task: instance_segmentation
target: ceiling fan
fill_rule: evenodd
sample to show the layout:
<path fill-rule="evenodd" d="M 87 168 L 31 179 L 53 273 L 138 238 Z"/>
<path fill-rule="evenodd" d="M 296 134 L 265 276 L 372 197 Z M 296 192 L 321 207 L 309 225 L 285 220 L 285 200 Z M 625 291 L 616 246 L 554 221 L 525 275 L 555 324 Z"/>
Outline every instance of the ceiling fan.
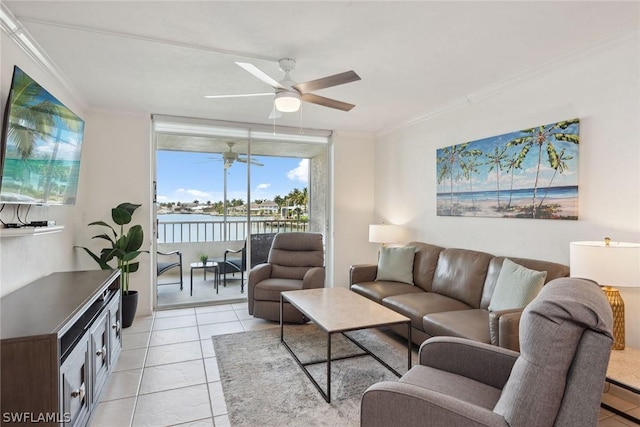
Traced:
<path fill-rule="evenodd" d="M 260 80 L 274 88 L 276 92 L 226 95 L 208 95 L 204 98 L 227 98 L 261 96 L 275 96 L 274 103 L 275 110 L 282 112 L 296 112 L 300 107 L 301 101 L 307 102 L 344 111 L 350 111 L 356 105 L 316 95 L 310 92 L 357 81 L 362 79 L 353 70 L 302 83 L 297 83 L 291 79 L 290 74 L 295 68 L 296 60 L 284 58 L 279 61 L 279 67 L 285 74 L 284 79 L 278 82 L 251 63 L 236 62 L 236 64 Z"/>
<path fill-rule="evenodd" d="M 239 153 L 233 151 L 233 148 L 236 142 L 226 142 L 229 149 L 227 152 L 222 153 L 222 159 L 224 162 L 224 168 L 225 170 L 231 167 L 234 161 L 237 161 L 241 163 L 249 163 L 256 166 L 264 166 L 264 164 L 254 160 L 249 161 L 249 159 L 245 157 L 240 157 Z"/>

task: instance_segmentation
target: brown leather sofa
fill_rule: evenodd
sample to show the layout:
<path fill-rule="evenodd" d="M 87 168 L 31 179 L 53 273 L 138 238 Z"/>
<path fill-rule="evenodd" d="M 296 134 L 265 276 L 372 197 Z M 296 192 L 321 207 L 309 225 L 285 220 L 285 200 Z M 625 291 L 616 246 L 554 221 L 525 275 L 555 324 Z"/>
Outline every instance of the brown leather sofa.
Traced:
<path fill-rule="evenodd" d="M 505 310 L 494 312 L 487 310 L 505 257 L 466 249 L 444 248 L 420 242 L 412 242 L 405 245 L 416 247 L 413 269 L 414 285 L 388 281 L 376 281 L 377 264 L 353 265 L 350 269 L 350 286 L 351 290 L 410 318 L 412 326 L 412 341 L 418 345 L 433 336 L 450 336 L 470 339 L 519 351 L 519 320 L 522 309 Z M 529 269 L 548 272 L 544 283 L 569 275 L 569 267 L 558 263 L 514 257 L 507 257 L 512 261 Z M 406 337 L 406 328 L 394 328 L 394 331 Z"/>

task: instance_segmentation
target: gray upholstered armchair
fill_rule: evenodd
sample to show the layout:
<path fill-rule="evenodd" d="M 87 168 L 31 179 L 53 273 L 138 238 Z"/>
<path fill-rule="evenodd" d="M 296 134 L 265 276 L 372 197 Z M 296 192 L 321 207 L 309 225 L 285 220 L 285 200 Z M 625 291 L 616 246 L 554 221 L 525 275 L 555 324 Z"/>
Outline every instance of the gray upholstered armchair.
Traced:
<path fill-rule="evenodd" d="M 324 287 L 325 276 L 323 243 L 321 233 L 312 233 L 292 232 L 277 234 L 272 243 L 266 263 L 257 265 L 250 270 L 248 281 L 248 301 L 249 313 L 257 317 L 274 321 L 280 321 L 280 295 L 282 291 L 318 288 Z M 301 323 L 305 321 L 301 313 L 289 304 L 285 304 L 283 318 L 284 322 Z"/>
<path fill-rule="evenodd" d="M 523 312 L 520 323 L 520 337 L 521 353 L 485 344 L 458 338 L 440 337 L 429 339 L 422 344 L 419 355 L 420 364 L 415 366 L 397 382 L 385 382 L 374 384 L 363 395 L 361 411 L 361 425 L 368 427 L 396 425 L 409 426 L 537 426 L 596 426 L 607 367 L 612 345 L 612 315 L 610 307 L 601 289 L 593 282 L 582 279 L 561 278 L 549 282 Z"/>

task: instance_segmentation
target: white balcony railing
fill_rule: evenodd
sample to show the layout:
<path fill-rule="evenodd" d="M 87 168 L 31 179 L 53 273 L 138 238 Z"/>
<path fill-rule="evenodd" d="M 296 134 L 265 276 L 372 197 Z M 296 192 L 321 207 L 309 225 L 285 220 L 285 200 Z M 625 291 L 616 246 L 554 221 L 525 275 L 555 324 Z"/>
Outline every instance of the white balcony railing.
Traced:
<path fill-rule="evenodd" d="M 177 221 L 173 222 L 158 222 L 158 243 L 184 243 L 207 242 L 237 241 L 246 239 L 247 233 L 247 221 Z M 307 231 L 308 223 L 305 221 L 293 219 L 281 220 L 269 219 L 271 220 L 251 220 L 251 233 L 255 234 L 260 233 L 268 233 L 302 231 Z"/>

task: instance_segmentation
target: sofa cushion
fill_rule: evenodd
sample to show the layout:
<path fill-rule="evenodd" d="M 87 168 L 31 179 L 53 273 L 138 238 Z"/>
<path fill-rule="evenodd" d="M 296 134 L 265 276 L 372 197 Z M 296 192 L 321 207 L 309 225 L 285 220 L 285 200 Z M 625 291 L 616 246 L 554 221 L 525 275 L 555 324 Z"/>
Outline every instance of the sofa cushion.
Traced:
<path fill-rule="evenodd" d="M 441 251 L 434 275 L 432 286 L 432 291 L 461 301 L 474 308 L 479 308 L 484 284 L 489 263 L 493 256 L 487 253 L 462 249 L 454 249 L 450 248 Z"/>
<path fill-rule="evenodd" d="M 545 283 L 557 278 L 569 276 L 569 267 L 562 264 L 546 261 L 523 258 L 509 257 L 510 260 L 520 265 L 533 270 L 547 272 Z M 494 291 L 495 286 L 504 261 L 505 257 L 501 256 L 499 257 L 494 257 L 490 262 L 484 286 L 480 308 L 488 309 L 489 304 Z"/>
<path fill-rule="evenodd" d="M 406 245 L 416 247 L 413 270 L 413 279 L 414 285 L 426 291 L 431 291 L 433 279 L 440 253 L 444 248 L 426 243 L 416 242 L 411 242 Z"/>
<path fill-rule="evenodd" d="M 439 312 L 471 309 L 471 307 L 464 303 L 455 299 L 442 295 L 430 292 L 413 293 L 391 296 L 383 299 L 382 304 L 387 307 L 410 318 L 414 328 L 423 330 L 423 318 L 426 314 Z"/>
<path fill-rule="evenodd" d="M 466 310 L 452 311 L 428 314 L 423 317 L 423 328 L 426 333 L 432 336 L 450 336 L 469 339 L 486 343 L 491 343 L 489 324 L 489 311 L 482 309 L 470 309 Z"/>
<path fill-rule="evenodd" d="M 380 304 L 384 298 L 396 295 L 412 293 L 412 294 L 425 292 L 423 290 L 414 286 L 402 283 L 385 281 L 378 281 L 374 282 L 367 282 L 354 284 L 351 286 L 351 290 Z"/>
<path fill-rule="evenodd" d="M 280 301 L 280 293 L 284 291 L 299 290 L 303 289 L 303 281 L 294 279 L 270 278 L 259 282 L 255 286 L 253 292 L 253 299 L 263 301 Z"/>
<path fill-rule="evenodd" d="M 394 281 L 413 285 L 413 268 L 415 253 L 415 247 L 409 246 L 403 247 L 383 247 L 380 249 L 376 281 Z"/>
<path fill-rule="evenodd" d="M 546 271 L 538 271 L 532 270 L 515 263 L 506 258 L 503 263 L 501 271 L 498 277 L 492 298 L 488 308 L 491 311 L 497 311 L 525 307 L 539 292 L 544 284 L 547 273 Z"/>

